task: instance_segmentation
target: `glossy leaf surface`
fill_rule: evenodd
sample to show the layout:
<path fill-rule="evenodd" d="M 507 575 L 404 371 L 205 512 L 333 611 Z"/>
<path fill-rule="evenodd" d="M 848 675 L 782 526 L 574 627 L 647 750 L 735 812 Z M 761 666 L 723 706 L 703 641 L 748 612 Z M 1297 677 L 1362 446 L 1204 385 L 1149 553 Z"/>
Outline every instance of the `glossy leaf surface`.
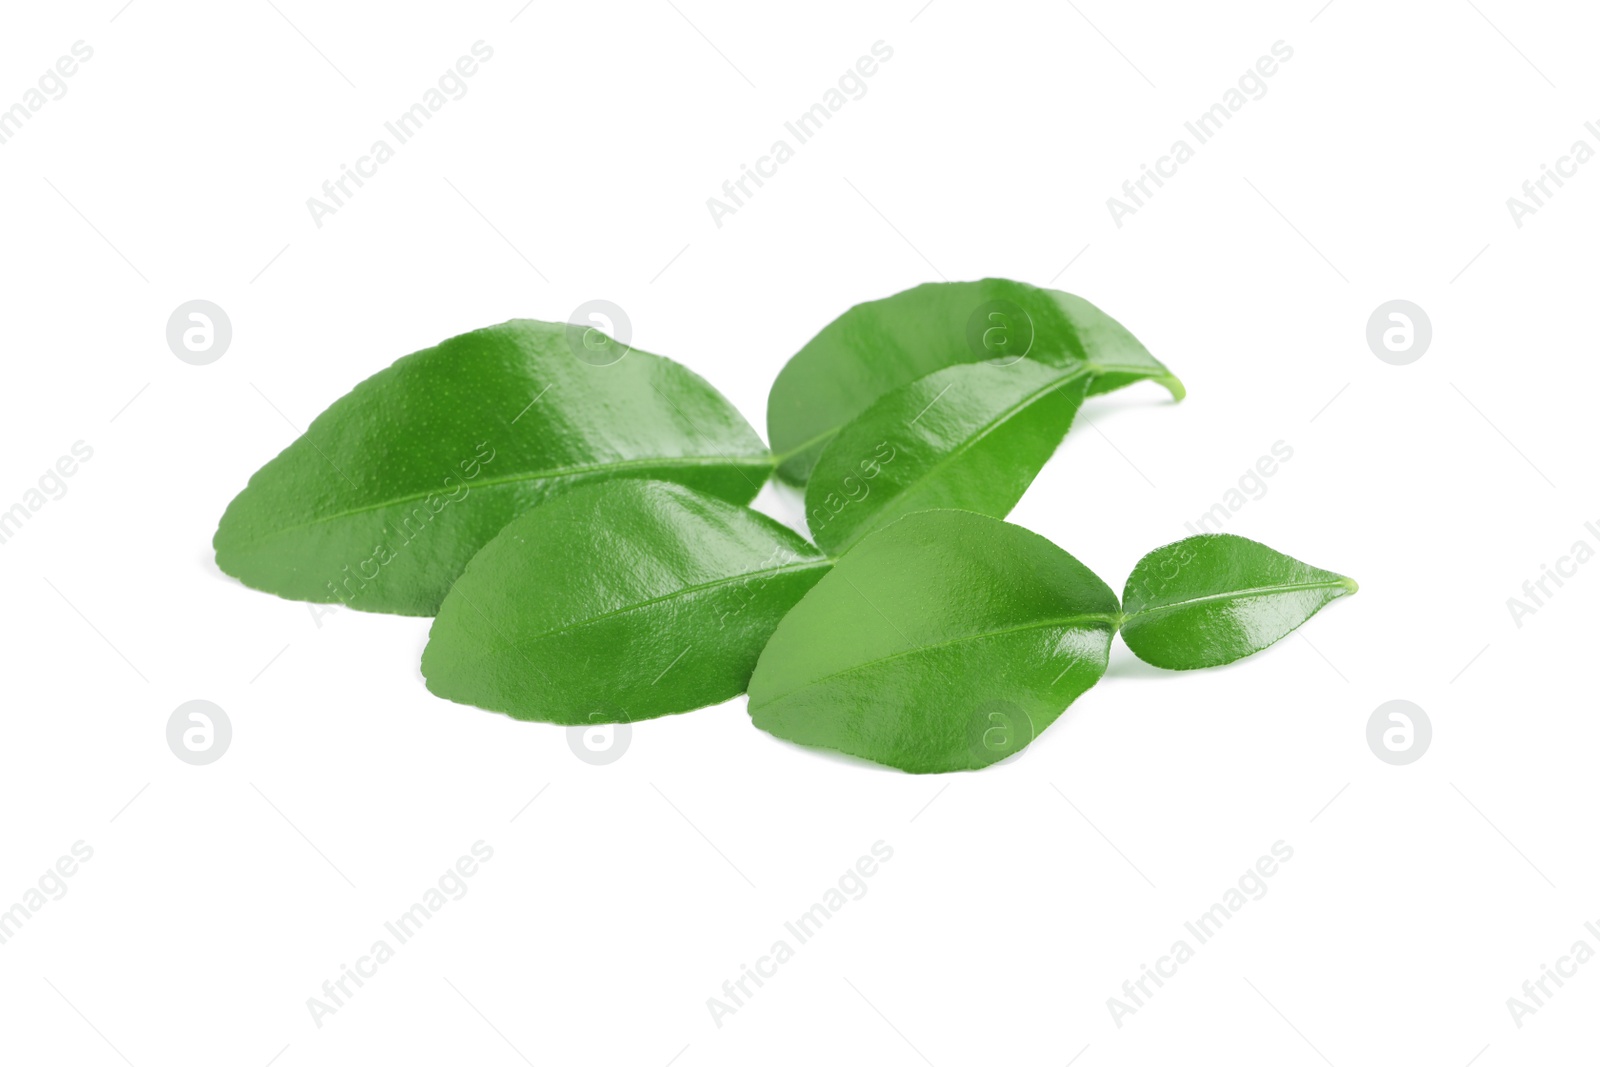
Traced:
<path fill-rule="evenodd" d="M 984 363 L 951 366 L 886 394 L 842 430 L 826 445 L 806 486 L 806 512 L 814 540 L 831 553 L 839 555 L 866 534 L 907 514 L 928 509 L 961 509 L 1002 519 L 1015 505 L 1062 440 L 1084 398 L 1091 374 L 1085 363 L 1056 366 L 1021 359 L 1007 366 Z"/>
<path fill-rule="evenodd" d="M 561 487 L 624 474 L 668 479 L 741 504 L 753 498 L 771 469 L 771 457 L 744 418 L 703 379 L 673 361 L 620 345 L 594 330 L 518 319 L 457 337 L 408 356 L 358 385 L 314 420 L 301 437 L 257 472 L 224 513 L 214 540 L 219 568 L 250 586 L 293 599 L 342 603 L 354 609 L 432 615 L 472 555 L 516 516 Z"/>
<path fill-rule="evenodd" d="M 1117 597 L 1098 577 L 1058 547 L 1029 531 L 985 516 L 959 511 L 931 511 L 911 515 L 864 538 L 785 616 L 763 652 L 749 686 L 749 710 L 755 725 L 789 741 L 832 749 L 916 773 L 982 768 L 1018 752 L 1103 675 L 1118 616 Z"/>
<path fill-rule="evenodd" d="M 421 664 L 428 686 L 437 695 L 522 718 L 567 724 L 634 721 L 719 703 L 743 692 L 759 654 L 781 617 L 829 569 L 827 558 L 791 530 L 748 508 L 711 498 L 685 487 L 657 481 L 617 479 L 562 492 L 515 519 L 473 559 L 440 608 Z"/>
<path fill-rule="evenodd" d="M 770 390 L 767 416 L 769 440 L 780 461 L 777 473 L 792 484 L 805 483 L 826 442 L 883 394 L 950 366 L 991 360 L 1006 362 L 1026 358 L 1057 366 L 1086 361 L 1094 367 L 1091 396 L 1146 378 L 1158 380 L 1181 399 L 1183 386 L 1125 328 L 1090 303 L 1073 295 L 998 278 L 975 282 L 930 283 L 878 300 L 857 305 L 826 326 L 785 365 Z"/>
<path fill-rule="evenodd" d="M 1128 579 L 1123 600 L 1123 638 L 1135 655 L 1158 667 L 1182 670 L 1223 665 L 1257 652 L 1285 637 L 1331 601 L 1357 591 L 1354 580 L 1298 561 L 1257 542 L 1231 534 L 1201 534 L 1159 548 L 1142 558 Z"/>

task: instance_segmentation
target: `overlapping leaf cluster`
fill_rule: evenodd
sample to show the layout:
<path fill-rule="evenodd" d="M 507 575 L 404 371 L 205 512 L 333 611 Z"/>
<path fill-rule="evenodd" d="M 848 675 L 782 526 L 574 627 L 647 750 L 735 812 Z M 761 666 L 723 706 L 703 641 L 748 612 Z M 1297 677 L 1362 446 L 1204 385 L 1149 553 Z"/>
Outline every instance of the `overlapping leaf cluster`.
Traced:
<path fill-rule="evenodd" d="M 519 320 L 466 334 L 404 358 L 355 387 L 255 476 L 224 513 L 214 540 L 219 566 L 248 585 L 284 596 L 371 611 L 436 616 L 421 667 L 433 693 L 519 718 L 570 724 L 634 721 L 717 704 L 747 690 L 753 723 L 777 736 L 918 772 L 980 768 L 1018 752 L 1104 674 L 1115 633 L 1144 661 L 1181 670 L 1227 663 L 1271 645 L 1355 584 L 1237 536 L 1197 535 L 1146 555 L 1119 597 L 1084 565 L 1040 536 L 1002 521 L 1060 444 L 1085 398 L 1150 379 L 1182 399 L 1183 387 L 1124 327 L 1078 296 L 994 279 L 927 285 L 849 309 L 790 359 L 773 384 L 767 413 L 771 450 L 719 392 L 679 364 L 564 325 Z M 803 492 L 811 541 L 747 506 L 771 474 Z"/>

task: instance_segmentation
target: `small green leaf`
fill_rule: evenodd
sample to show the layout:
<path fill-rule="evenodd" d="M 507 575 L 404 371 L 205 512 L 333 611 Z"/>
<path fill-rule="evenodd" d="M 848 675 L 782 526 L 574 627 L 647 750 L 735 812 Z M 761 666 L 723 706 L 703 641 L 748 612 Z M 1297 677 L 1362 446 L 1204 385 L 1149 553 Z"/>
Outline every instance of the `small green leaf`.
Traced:
<path fill-rule="evenodd" d="M 617 479 L 564 491 L 513 520 L 474 557 L 439 609 L 421 664 L 429 689 L 442 697 L 527 719 L 570 724 L 635 721 L 719 703 L 743 692 L 759 654 L 779 620 L 831 565 L 824 556 L 795 533 L 755 511 L 661 481 Z"/>
<path fill-rule="evenodd" d="M 1099 578 L 1061 549 L 1025 529 L 974 513 L 931 510 L 909 516 L 862 539 L 780 622 L 749 683 L 749 710 L 755 725 L 792 742 L 833 749 L 916 773 L 981 768 L 1018 752 L 1103 675 L 1118 616 L 1117 597 Z"/>
<path fill-rule="evenodd" d="M 1357 591 L 1354 580 L 1301 562 L 1254 541 L 1230 534 L 1201 534 L 1164 546 L 1141 559 L 1128 579 L 1123 600 L 1122 638 L 1138 657 L 1158 667 L 1181 670 L 1223 665 L 1260 651 L 1289 634 L 1331 601 Z"/>
<path fill-rule="evenodd" d="M 1155 379 L 1181 400 L 1184 387 L 1125 328 L 1089 302 L 1070 294 L 1002 279 L 975 282 L 933 283 L 855 306 L 826 326 L 786 364 L 771 387 L 767 414 L 769 438 L 779 460 L 778 474 L 791 484 L 804 484 L 826 441 L 883 394 L 952 365 L 994 360 L 1006 363 L 1024 357 L 1056 366 L 1085 361 L 1094 366 L 1091 396 L 1144 379 Z"/>
<path fill-rule="evenodd" d="M 355 387 L 314 420 L 300 438 L 254 474 L 223 515 L 214 539 L 218 566 L 247 585 L 293 599 L 341 603 L 360 610 L 431 616 L 472 555 L 514 517 L 562 486 L 625 474 L 668 479 L 741 504 L 753 498 L 771 470 L 772 459 L 742 415 L 705 381 L 679 364 L 567 325 L 517 320 L 459 336 L 403 358 Z"/>
<path fill-rule="evenodd" d="M 806 487 L 806 508 L 812 534 L 820 546 L 837 556 L 871 531 L 913 512 L 944 508 L 966 510 L 1002 519 L 1015 505 L 1062 440 L 1084 398 L 1091 374 L 1087 363 L 1051 366 L 1028 359 L 1005 365 L 985 363 L 951 366 L 886 394 L 838 433 L 823 449 Z"/>

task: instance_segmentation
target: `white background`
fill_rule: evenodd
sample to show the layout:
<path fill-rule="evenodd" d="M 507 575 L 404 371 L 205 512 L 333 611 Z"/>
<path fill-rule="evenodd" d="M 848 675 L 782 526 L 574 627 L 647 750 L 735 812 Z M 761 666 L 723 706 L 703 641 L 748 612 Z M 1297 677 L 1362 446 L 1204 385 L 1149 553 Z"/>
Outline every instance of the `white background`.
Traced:
<path fill-rule="evenodd" d="M 726 2 L 365 4 L 104 0 L 9 8 L 0 42 L 0 106 L 10 106 L 78 39 L 95 55 L 0 151 L 5 375 L 0 510 L 13 504 L 79 439 L 95 454 L 0 552 L 6 630 L 0 909 L 16 902 L 79 839 L 94 855 L 0 952 L 0 1059 L 85 1064 L 919 1064 L 1564 1064 L 1594 1053 L 1600 962 L 1588 964 L 1519 1029 L 1505 1003 L 1600 920 L 1593 658 L 1600 564 L 1589 564 L 1518 628 L 1505 603 L 1600 520 L 1594 485 L 1594 244 L 1600 163 L 1588 165 L 1519 229 L 1505 202 L 1600 118 L 1594 13 L 1577 3 L 1319 1 L 1207 4 Z M 416 669 L 428 620 L 329 613 L 248 590 L 215 570 L 209 538 L 232 494 L 328 403 L 402 354 L 513 316 L 559 320 L 593 297 L 627 308 L 639 346 L 679 359 L 715 383 L 761 428 L 768 385 L 788 355 L 847 306 L 931 280 L 994 275 L 1075 291 L 1117 316 L 1189 385 L 1180 406 L 1149 384 L 1092 402 L 1011 519 L 1057 541 L 1118 587 L 1139 555 L 1178 536 L 1281 439 L 1295 454 L 1226 528 L 1360 580 L 1362 589 L 1271 650 L 1221 671 L 1157 673 L 1116 645 L 1109 674 L 1016 762 L 977 774 L 919 778 L 798 750 L 749 727 L 743 701 L 635 727 L 625 756 L 602 768 L 575 759 L 564 733 L 431 698 Z M 305 1005 L 480 838 L 495 850 L 469 886 L 319 1029 Z M 481 38 L 495 56 L 344 208 L 315 227 L 305 204 Z M 719 229 L 704 204 L 881 39 L 895 52 L 855 99 Z M 1280 39 L 1295 51 L 1255 99 L 1119 229 L 1105 204 Z M 1119 1029 L 1106 1005 L 1279 839 L 1295 854 L 1228 926 Z M 705 1006 L 879 839 L 895 852 L 852 903 L 719 1028 Z M 220 762 L 192 768 L 166 748 L 168 715 L 196 697 L 224 707 L 235 736 Z M 195 297 L 226 309 L 235 339 L 214 365 L 188 366 L 166 348 L 167 316 Z M 1400 297 L 1432 317 L 1433 345 L 1409 367 L 1380 363 L 1364 341 L 1372 309 Z M 1435 739 L 1418 763 L 1390 767 L 1366 747 L 1368 716 L 1396 697 L 1425 708 Z"/>

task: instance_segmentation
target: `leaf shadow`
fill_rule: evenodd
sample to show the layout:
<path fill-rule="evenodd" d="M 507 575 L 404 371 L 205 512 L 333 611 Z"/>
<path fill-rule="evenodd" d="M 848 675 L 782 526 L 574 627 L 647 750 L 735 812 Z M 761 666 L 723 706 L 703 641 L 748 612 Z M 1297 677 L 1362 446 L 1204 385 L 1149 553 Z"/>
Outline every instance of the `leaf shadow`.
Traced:
<path fill-rule="evenodd" d="M 1176 672 L 1154 666 L 1140 659 L 1125 645 L 1119 642 L 1113 646 L 1109 663 L 1103 678 L 1147 678 L 1170 677 Z"/>

